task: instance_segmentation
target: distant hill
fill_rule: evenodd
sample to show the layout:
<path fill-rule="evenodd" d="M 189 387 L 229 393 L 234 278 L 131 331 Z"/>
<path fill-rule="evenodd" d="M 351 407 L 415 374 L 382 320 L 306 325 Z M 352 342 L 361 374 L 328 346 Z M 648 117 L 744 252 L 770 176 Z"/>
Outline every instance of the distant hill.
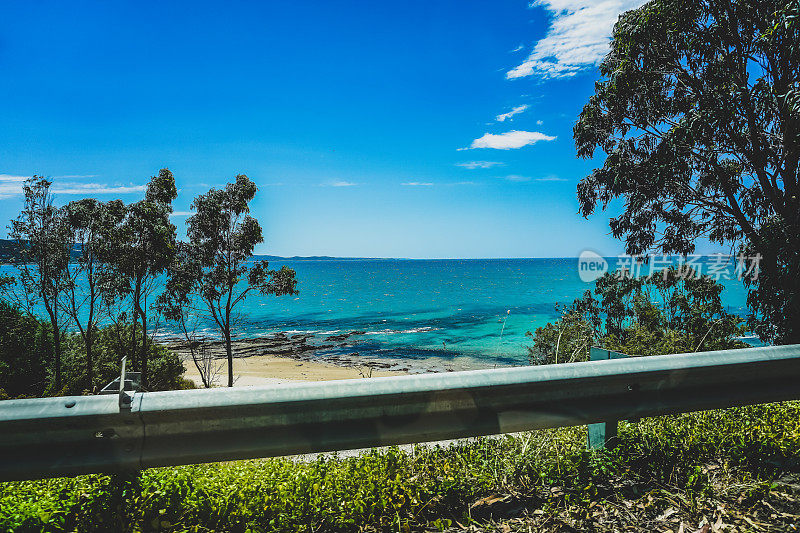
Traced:
<path fill-rule="evenodd" d="M 17 245 L 15 241 L 11 240 L 4 239 L 0 239 L 0 264 L 3 264 L 12 262 L 16 254 Z"/>
<path fill-rule="evenodd" d="M 395 260 L 395 258 L 381 258 L 359 257 L 346 257 L 324 256 L 293 256 L 289 257 L 268 255 L 253 255 L 254 259 L 258 260 L 277 261 L 323 261 L 327 260 L 346 261 L 358 261 L 369 260 L 374 261 L 391 260 Z"/>
<path fill-rule="evenodd" d="M 297 256 L 287 257 L 268 255 L 255 255 L 253 259 L 273 261 L 314 261 L 337 260 L 384 260 L 381 258 L 351 258 L 327 256 Z M 0 264 L 7 264 L 12 263 L 16 255 L 17 245 L 16 241 L 7 239 L 0 239 Z M 73 251 L 73 259 L 79 252 L 77 248 Z"/>

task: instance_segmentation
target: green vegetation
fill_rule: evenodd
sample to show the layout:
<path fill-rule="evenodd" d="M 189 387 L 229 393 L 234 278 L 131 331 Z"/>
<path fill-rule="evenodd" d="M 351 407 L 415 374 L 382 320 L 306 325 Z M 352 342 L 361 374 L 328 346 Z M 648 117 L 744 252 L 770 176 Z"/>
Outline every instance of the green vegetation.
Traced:
<path fill-rule="evenodd" d="M 447 448 L 427 448 L 374 450 L 356 457 L 323 456 L 305 463 L 281 458 L 147 470 L 132 476 L 99 475 L 0 484 L 0 529 L 18 531 L 345 531 L 413 531 L 472 525 L 496 531 L 520 531 L 608 529 L 662 530 L 683 520 L 692 532 L 703 518 L 751 529 L 746 520 L 770 522 L 776 530 L 784 530 L 800 516 L 800 501 L 787 472 L 797 468 L 800 451 L 800 403 L 795 402 L 648 419 L 636 424 L 622 424 L 618 448 L 593 454 L 585 450 L 585 428 L 567 428 L 495 438 L 476 439 Z"/>
<path fill-rule="evenodd" d="M 291 295 L 297 293 L 295 271 L 285 266 L 278 270 L 269 269 L 268 261 L 251 262 L 255 245 L 263 242 L 262 229 L 257 220 L 250 215 L 249 204 L 257 190 L 256 185 L 244 175 L 238 175 L 234 182 L 221 189 L 214 189 L 196 198 L 191 207 L 197 212 L 186 220 L 189 243 L 181 243 L 169 270 L 169 281 L 159 303 L 166 318 L 178 324 L 192 350 L 192 356 L 205 386 L 211 386 L 206 366 L 200 364 L 194 346 L 197 340 L 187 325 L 187 315 L 194 314 L 194 321 L 202 316 L 216 325 L 225 343 L 228 366 L 228 387 L 234 386 L 232 332 L 237 318 L 236 307 L 254 291 L 264 295 Z"/>
<path fill-rule="evenodd" d="M 57 389 L 54 385 L 52 359 L 53 342 L 51 325 L 0 300 L 0 399 L 62 395 L 79 395 L 86 391 L 85 373 L 87 364 L 84 337 L 76 332 L 64 335 L 62 361 L 62 387 Z M 98 383 L 107 384 L 119 376 L 120 368 L 120 358 L 131 348 L 129 344 L 131 325 L 126 323 L 117 323 L 94 331 L 92 371 Z M 184 366 L 176 354 L 157 344 L 149 343 L 147 347 L 151 366 L 150 390 L 166 390 L 191 387 L 191 383 L 183 380 Z"/>
<path fill-rule="evenodd" d="M 113 365 L 115 376 L 119 370 L 119 357 L 128 356 L 129 370 L 141 372 L 142 391 L 181 386 L 175 376 L 179 363 L 151 340 L 151 328 L 163 318 L 177 322 L 187 336 L 186 315 L 196 299 L 206 306 L 206 314 L 192 313 L 193 319 L 215 322 L 226 345 L 229 364 L 229 385 L 233 385 L 231 336 L 236 317 L 235 306 L 253 291 L 272 295 L 295 294 L 296 278 L 292 269 L 270 270 L 266 261 L 249 264 L 255 245 L 263 241 L 261 226 L 249 213 L 248 206 L 258 187 L 244 175 L 236 176 L 236 182 L 199 196 L 191 206 L 198 212 L 187 220 L 189 242 L 179 244 L 170 216 L 177 191 L 173 174 L 164 168 L 148 182 L 144 200 L 128 205 L 120 200 L 102 202 L 92 198 L 77 199 L 60 208 L 53 205 L 52 182 L 35 175 L 24 182 L 25 204 L 8 228 L 13 241 L 3 241 L 0 252 L 12 259 L 17 272 L 14 277 L 0 276 L 0 293 L 5 306 L 2 311 L 14 319 L 0 326 L 3 342 L 14 350 L 0 353 L 0 382 L 11 396 L 93 391 L 110 381 L 105 368 Z M 40 324 L 38 314 L 47 315 L 49 325 Z M 160 276 L 167 272 L 169 278 L 166 289 Z M 82 361 L 84 370 L 78 372 L 75 362 Z M 204 386 L 211 384 L 201 370 Z M 78 344 L 84 355 L 75 355 Z M 70 328 L 81 338 L 67 332 Z"/>
<path fill-rule="evenodd" d="M 610 52 L 600 66 L 601 78 L 573 129 L 579 157 L 591 158 L 599 148 L 606 156 L 603 164 L 580 182 L 577 189 L 582 215 L 589 216 L 597 207 L 620 206 L 622 212 L 609 222 L 614 237 L 625 239 L 628 253 L 692 253 L 699 239 L 707 239 L 751 256 L 761 254 L 759 278 L 749 277 L 751 322 L 763 341 L 781 343 L 800 343 L 800 121 L 800 5 L 797 1 L 763 0 L 759 2 L 656 0 L 621 15 L 614 29 Z"/>
<path fill-rule="evenodd" d="M 746 332 L 741 319 L 724 311 L 721 301 L 722 285 L 709 277 L 697 277 L 693 269 L 670 267 L 649 278 L 635 278 L 606 274 L 596 281 L 594 292 L 588 290 L 569 306 L 557 309 L 561 314 L 560 319 L 527 334 L 535 343 L 529 349 L 529 358 L 533 364 L 550 364 L 588 360 L 590 346 L 597 346 L 631 355 L 655 355 L 748 347 L 736 338 Z"/>

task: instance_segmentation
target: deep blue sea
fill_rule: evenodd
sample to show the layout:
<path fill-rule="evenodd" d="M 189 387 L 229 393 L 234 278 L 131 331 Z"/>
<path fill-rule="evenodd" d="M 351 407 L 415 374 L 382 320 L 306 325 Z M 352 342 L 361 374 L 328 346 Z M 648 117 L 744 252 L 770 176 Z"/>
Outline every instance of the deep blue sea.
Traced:
<path fill-rule="evenodd" d="M 546 259 L 428 260 L 272 260 L 269 265 L 274 269 L 284 264 L 296 270 L 300 294 L 296 296 L 269 297 L 253 294 L 237 308 L 242 315 L 236 336 L 243 338 L 266 335 L 278 332 L 313 333 L 320 338 L 356 330 L 365 332 L 353 337 L 354 347 L 343 349 L 341 353 L 383 358 L 440 361 L 462 366 L 484 366 L 518 364 L 528 361 L 526 347 L 531 341 L 524 334 L 556 318 L 555 304 L 568 304 L 593 285 L 579 279 L 576 257 Z M 724 280 L 723 300 L 729 312 L 745 315 L 746 292 L 740 281 Z M 208 334 L 216 334 L 209 323 Z M 169 334 L 169 329 L 162 329 L 160 333 Z"/>

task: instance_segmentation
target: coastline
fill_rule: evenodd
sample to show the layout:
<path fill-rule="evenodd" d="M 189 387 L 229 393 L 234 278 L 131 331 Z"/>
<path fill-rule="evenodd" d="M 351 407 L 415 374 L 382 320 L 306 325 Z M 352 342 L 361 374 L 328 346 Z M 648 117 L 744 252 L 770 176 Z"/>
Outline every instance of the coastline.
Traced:
<path fill-rule="evenodd" d="M 487 368 L 491 366 L 466 358 L 450 361 L 394 357 L 390 355 L 379 357 L 360 354 L 354 337 L 365 332 L 357 330 L 323 337 L 310 333 L 293 334 L 282 332 L 263 336 L 235 339 L 233 345 L 234 386 L 253 386 L 272 385 L 295 382 L 352 379 Z M 191 352 L 185 339 L 171 336 L 163 336 L 157 342 L 178 354 L 186 369 L 184 377 L 193 381 L 198 386 L 202 386 L 200 375 L 191 357 Z M 224 341 L 205 338 L 203 342 L 211 365 L 216 371 L 215 386 L 220 386 L 227 382 L 227 362 Z"/>

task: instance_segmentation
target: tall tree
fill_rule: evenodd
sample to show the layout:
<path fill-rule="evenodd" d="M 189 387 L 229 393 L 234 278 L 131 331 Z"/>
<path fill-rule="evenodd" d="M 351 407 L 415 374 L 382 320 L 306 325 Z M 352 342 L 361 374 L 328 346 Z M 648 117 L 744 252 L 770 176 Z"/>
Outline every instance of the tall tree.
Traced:
<path fill-rule="evenodd" d="M 94 385 L 93 343 L 99 322 L 111 305 L 119 296 L 123 289 L 120 278 L 112 267 L 112 259 L 115 249 L 114 243 L 119 234 L 119 226 L 122 222 L 126 210 L 122 201 L 101 202 L 91 197 L 71 202 L 65 206 L 65 222 L 78 252 L 77 258 L 68 267 L 68 286 L 62 306 L 77 328 L 84 341 L 86 357 L 86 377 L 87 389 L 91 391 Z"/>
<path fill-rule="evenodd" d="M 184 301 L 188 294 L 198 297 L 218 329 L 225 343 L 228 366 L 228 386 L 233 386 L 233 368 L 232 327 L 236 318 L 235 307 L 254 291 L 267 295 L 282 295 L 297 294 L 295 272 L 285 266 L 278 270 L 270 270 L 267 261 L 252 261 L 254 247 L 263 241 L 262 230 L 257 220 L 250 215 L 249 204 L 257 190 L 256 185 L 244 175 L 237 175 L 234 183 L 229 184 L 223 189 L 212 189 L 195 199 L 191 207 L 197 212 L 187 219 L 187 230 L 189 241 L 184 253 L 180 254 L 181 266 L 171 271 L 169 289 L 175 292 L 172 301 Z"/>
<path fill-rule="evenodd" d="M 622 15 L 614 28 L 611 51 L 600 66 L 601 78 L 573 130 L 579 157 L 592 158 L 599 147 L 606 155 L 604 164 L 577 185 L 581 214 L 588 216 L 599 206 L 605 210 L 616 198 L 624 199 L 620 214 L 609 221 L 614 236 L 625 240 L 628 253 L 692 253 L 699 238 L 762 255 L 759 278 L 749 278 L 751 310 L 757 323 L 783 313 L 787 318 L 764 334 L 771 341 L 800 343 L 800 59 L 800 6 L 797 2 L 726 0 L 656 0 Z M 776 297 L 775 287 L 783 288 Z"/>
<path fill-rule="evenodd" d="M 148 184 L 144 199 L 129 206 L 126 211 L 124 220 L 114 241 L 117 248 L 112 258 L 114 266 L 127 282 L 126 292 L 130 295 L 132 306 L 132 348 L 135 352 L 137 345 L 136 338 L 137 322 L 141 323 L 142 340 L 139 358 L 134 356 L 134 368 L 140 368 L 142 386 L 147 387 L 148 374 L 147 357 L 149 299 L 157 287 L 158 276 L 164 272 L 174 257 L 176 241 L 176 228 L 170 221 L 173 200 L 178 196 L 173 175 L 167 168 L 160 170 L 158 176 L 153 176 Z"/>
<path fill-rule="evenodd" d="M 179 242 L 173 262 L 170 266 L 165 289 L 158 299 L 158 307 L 167 320 L 174 323 L 183 335 L 193 361 L 204 387 L 212 387 L 223 366 L 217 364 L 211 351 L 207 350 L 206 339 L 197 333 L 198 328 L 203 327 L 208 309 L 206 303 L 198 298 L 199 283 L 202 278 L 202 263 L 195 255 L 195 251 L 189 243 Z"/>
<path fill-rule="evenodd" d="M 53 336 L 54 369 L 54 387 L 57 392 L 62 388 L 61 360 L 62 348 L 61 344 L 63 327 L 62 314 L 58 303 L 67 287 L 66 278 L 66 271 L 70 256 L 71 243 L 69 235 L 66 231 L 62 212 L 53 205 L 53 198 L 50 190 L 51 182 L 40 176 L 35 175 L 24 182 L 23 189 L 25 200 L 24 207 L 17 218 L 10 223 L 9 236 L 16 242 L 17 252 L 12 260 L 19 271 L 19 280 L 22 292 L 15 301 L 31 315 L 36 315 L 35 309 L 40 304 L 49 316 Z M 16 284 L 7 284 L 6 289 L 17 288 Z"/>

